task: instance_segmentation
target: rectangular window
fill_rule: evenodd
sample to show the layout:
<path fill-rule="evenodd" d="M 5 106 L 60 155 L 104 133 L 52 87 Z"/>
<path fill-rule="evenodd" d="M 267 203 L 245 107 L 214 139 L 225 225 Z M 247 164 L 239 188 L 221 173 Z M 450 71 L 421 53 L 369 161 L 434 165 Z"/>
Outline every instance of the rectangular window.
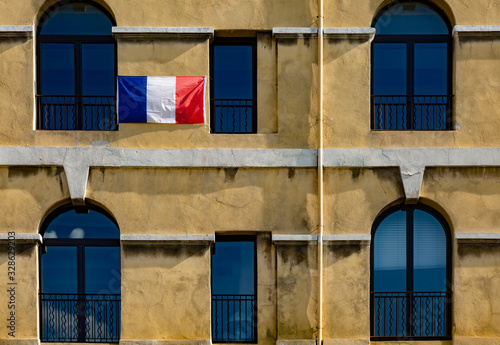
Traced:
<path fill-rule="evenodd" d="M 236 237 L 217 237 L 212 256 L 212 343 L 255 343 L 257 338 L 256 333 L 256 302 L 256 270 L 255 237 L 240 236 Z"/>
<path fill-rule="evenodd" d="M 248 39 L 216 39 L 211 50 L 211 133 L 256 133 L 257 124 L 256 111 L 256 40 Z"/>

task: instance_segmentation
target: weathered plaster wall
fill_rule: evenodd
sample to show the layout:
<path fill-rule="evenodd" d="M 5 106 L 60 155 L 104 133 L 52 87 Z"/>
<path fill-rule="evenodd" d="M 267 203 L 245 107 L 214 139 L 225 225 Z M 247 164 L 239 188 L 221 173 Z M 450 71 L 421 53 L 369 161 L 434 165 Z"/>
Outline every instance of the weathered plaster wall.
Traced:
<path fill-rule="evenodd" d="M 324 234 L 371 234 L 371 228 L 374 220 L 381 211 L 390 204 L 404 197 L 400 175 L 398 169 L 325 169 L 325 225 Z"/>
<path fill-rule="evenodd" d="M 276 248 L 272 246 L 270 233 L 259 233 L 256 240 L 257 262 L 257 337 L 258 343 L 266 345 L 276 345 L 276 306 L 277 302 L 276 285 Z"/>
<path fill-rule="evenodd" d="M 34 118 L 33 114 L 34 104 L 34 88 L 32 56 L 34 47 L 32 39 L 22 38 L 0 38 L 0 74 L 2 77 L 0 83 L 0 145 L 21 145 L 27 142 L 32 142 L 33 138 Z"/>
<path fill-rule="evenodd" d="M 287 246 L 277 245 L 277 284 L 278 298 L 277 321 L 278 339 L 312 339 L 316 333 L 317 317 L 317 292 L 318 288 L 316 247 L 312 246 L 295 244 Z"/>
<path fill-rule="evenodd" d="M 37 247 L 34 243 L 30 244 L 22 243 L 15 241 L 15 256 L 14 265 L 9 265 L 9 257 L 12 251 L 8 246 L 7 240 L 0 243 L 0 285 L 1 289 L 0 298 L 0 308 L 1 326 L 0 339 L 13 338 L 7 334 L 13 331 L 16 339 L 38 339 L 38 334 L 38 260 Z M 6 328 L 12 324 L 10 320 L 12 311 L 15 313 L 14 318 L 14 329 Z M 14 305 L 16 308 L 9 308 L 9 303 L 14 302 L 10 306 Z M 14 272 L 16 275 L 8 275 L 8 272 Z M 9 270 L 9 267 L 14 267 L 15 271 Z M 8 278 L 13 276 L 14 280 Z M 10 298 L 14 296 L 14 301 Z"/>
<path fill-rule="evenodd" d="M 348 244 L 342 243 L 340 244 L 329 244 L 324 247 L 324 300 L 324 335 L 324 339 L 339 338 L 351 338 L 368 340 L 370 332 L 370 301 L 369 297 L 370 287 L 370 245 L 355 243 Z"/>
<path fill-rule="evenodd" d="M 337 1 L 325 1 L 325 27 L 366 27 L 370 26 L 376 13 L 381 7 L 390 2 L 389 0 L 377 0 L 361 1 L 339 0 Z M 494 0 L 480 0 L 476 1 L 466 0 L 430 0 L 445 11 L 450 18 L 452 25 L 497 25 L 500 14 L 500 4 Z"/>
<path fill-rule="evenodd" d="M 142 2 L 135 0 L 124 3 L 118 0 L 111 0 L 105 1 L 97 0 L 111 10 L 119 26 L 207 26 L 224 29 L 263 30 L 282 26 L 308 27 L 316 25 L 317 1 L 311 0 L 275 0 L 267 1 L 261 0 L 253 1 L 249 0 L 241 1 L 232 0 L 218 1 L 213 0 L 205 1 L 196 0 L 163 2 L 159 0 L 149 1 L 147 6 Z M 375 12 L 388 1 L 377 0 L 361 1 L 338 0 L 325 2 L 325 27 L 363 27 L 370 26 Z M 442 7 L 452 18 L 452 24 L 463 25 L 497 25 L 497 19 L 500 15 L 500 6 L 495 0 L 479 0 L 472 2 L 468 0 L 433 0 L 437 5 Z M 14 6 L 7 2 L 0 4 L 0 21 L 6 25 L 33 25 L 38 17 L 40 8 L 46 8 L 56 1 L 35 0 L 30 2 L 18 2 Z M 147 11 L 148 7 L 155 8 L 155 11 Z"/>
<path fill-rule="evenodd" d="M 4 167 L 0 169 L 0 208 L 2 212 L 0 219 L 0 232 L 5 233 L 10 231 L 14 231 L 18 233 L 38 233 L 39 227 L 47 211 L 57 203 L 63 200 L 67 200 L 69 196 L 65 175 L 61 168 L 15 167 Z"/>
<path fill-rule="evenodd" d="M 478 232 L 493 233 L 498 232 L 498 220 L 500 216 L 500 205 L 499 201 L 500 187 L 498 180 L 500 169 L 496 168 L 434 168 L 426 170 L 423 183 L 421 196 L 432 201 L 444 209 L 441 213 L 449 218 L 449 222 L 453 232 L 457 233 Z"/>
<path fill-rule="evenodd" d="M 456 134 L 457 142 L 464 146 L 499 146 L 498 138 L 500 114 L 499 107 L 496 103 L 499 98 L 500 84 L 491 71 L 496 71 L 500 69 L 500 37 L 478 37 L 474 38 L 466 37 L 461 37 L 455 40 L 455 101 L 456 121 L 461 128 Z"/>
<path fill-rule="evenodd" d="M 315 230 L 317 206 L 316 187 L 314 179 L 315 173 L 313 169 L 228 169 L 91 169 L 87 197 L 107 206 L 116 219 L 123 234 L 212 234 L 216 231 L 274 231 L 288 233 L 308 233 Z"/>
<path fill-rule="evenodd" d="M 317 140 L 317 106 L 316 98 L 317 92 L 317 39 L 307 38 L 301 39 L 279 39 L 277 51 L 278 71 L 278 132 L 284 147 L 315 147 Z"/>
<path fill-rule="evenodd" d="M 142 339 L 146 340 L 177 339 L 210 339 L 210 253 L 209 246 L 183 246 L 179 245 L 153 246 L 123 245 L 121 252 L 122 271 L 121 312 L 121 339 L 127 340 Z"/>
<path fill-rule="evenodd" d="M 112 10 L 118 25 L 125 26 L 207 26 L 219 29 L 233 29 L 256 30 L 269 29 L 276 26 L 289 26 L 289 23 L 294 23 L 298 26 L 309 26 L 313 24 L 317 12 L 316 1 L 312 0 L 229 0 L 219 1 L 213 0 L 205 1 L 201 0 L 171 1 L 151 0 L 146 3 L 138 0 L 133 0 L 125 2 L 119 0 L 97 1 Z M 8 2 L 0 4 L 0 21 L 6 25 L 32 25 L 38 16 L 39 8 L 53 5 L 56 1 L 35 0 L 30 2 L 19 2 L 14 9 Z M 149 11 L 150 7 L 156 10 Z"/>
<path fill-rule="evenodd" d="M 455 334 L 459 337 L 500 337 L 500 244 L 496 243 L 491 244 L 481 243 L 457 243 L 457 260 L 454 279 L 454 310 Z"/>

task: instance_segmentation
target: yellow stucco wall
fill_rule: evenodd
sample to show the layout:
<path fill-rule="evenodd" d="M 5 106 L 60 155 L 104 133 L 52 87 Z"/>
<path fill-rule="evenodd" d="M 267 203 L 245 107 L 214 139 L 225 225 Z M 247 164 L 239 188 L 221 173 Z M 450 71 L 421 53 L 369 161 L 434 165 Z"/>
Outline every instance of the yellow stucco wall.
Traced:
<path fill-rule="evenodd" d="M 380 212 L 390 204 L 404 197 L 401 180 L 398 169 L 326 169 L 325 174 L 325 234 L 370 234 L 372 224 Z"/>
<path fill-rule="evenodd" d="M 370 332 L 370 305 L 369 301 L 370 282 L 368 278 L 370 274 L 370 245 L 353 243 L 347 244 L 343 243 L 338 245 L 329 244 L 324 247 L 325 258 L 324 269 L 324 312 L 325 316 L 324 323 L 324 339 L 346 338 L 363 339 L 368 340 Z"/>
<path fill-rule="evenodd" d="M 106 4 L 119 26 L 215 27 L 215 36 L 256 36 L 257 59 L 258 135 L 210 135 L 209 122 L 203 125 L 123 124 L 115 132 L 36 131 L 35 95 L 36 91 L 36 38 L 0 38 L 0 146 L 90 146 L 97 141 L 117 148 L 316 148 L 318 144 L 318 88 L 317 41 L 316 37 L 275 38 L 271 32 L 274 27 L 315 27 L 317 23 L 316 0 L 202 0 L 170 1 L 109 0 Z M 257 234 L 258 344 L 271 345 L 282 339 L 300 343 L 317 337 L 318 272 L 316 245 L 272 243 L 272 234 L 305 235 L 318 234 L 318 191 L 316 168 L 91 168 L 86 196 L 88 202 L 100 205 L 114 216 L 122 234 L 233 234 Z M 371 40 L 326 37 L 324 55 L 324 140 L 326 148 L 500 147 L 500 84 L 496 73 L 500 67 L 500 38 L 454 37 L 453 78 L 454 101 L 453 130 L 428 132 L 370 131 Z M 209 245 L 128 244 L 121 247 L 122 279 L 122 340 L 208 341 L 211 337 L 210 250 Z M 453 300 L 453 340 L 429 342 L 371 342 L 378 345 L 395 344 L 490 345 L 499 342 L 500 244 L 464 243 L 452 240 Z M 325 345 L 368 344 L 370 336 L 370 245 L 366 243 L 330 244 L 324 246 L 323 303 Z M 402 202 L 405 195 L 398 167 L 325 169 L 325 235 L 369 235 L 375 218 L 390 205 Z M 437 209 L 448 220 L 452 233 L 498 233 L 500 189 L 498 168 L 426 168 L 420 201 Z M 0 233 L 37 233 L 44 218 L 59 205 L 69 202 L 68 184 L 62 167 L 0 167 Z M 210 75 L 210 38 L 121 38 L 117 40 L 118 75 Z M 38 257 L 36 244 L 19 244 L 17 262 L 19 282 L 17 336 L 21 339 L 38 339 Z M 325 27 L 369 27 L 375 14 L 385 3 L 373 0 L 325 0 Z M 449 16 L 452 25 L 496 25 L 500 16 L 500 4 L 490 0 L 435 0 Z M 55 1 L 0 1 L 0 25 L 36 25 L 41 13 Z M 7 255 L 4 241 L 0 245 L 0 288 L 7 286 Z M 7 304 L 9 296 L 0 293 L 0 311 Z M 1 331 L 0 344 L 8 337 Z"/>
<path fill-rule="evenodd" d="M 316 188 L 314 180 L 315 172 L 311 169 L 232 169 L 116 169 L 91 169 L 87 197 L 106 206 L 115 217 L 123 234 L 212 234 L 218 231 L 253 231 L 260 230 L 290 233 L 309 233 L 315 230 L 317 220 L 315 216 L 317 205 Z M 286 200 L 286 207 L 282 204 Z"/>
<path fill-rule="evenodd" d="M 278 298 L 277 321 L 278 339 L 312 339 L 316 329 L 317 319 L 317 296 L 316 292 L 318 288 L 316 248 L 312 246 L 295 244 L 297 245 L 277 246 L 277 282 Z"/>
<path fill-rule="evenodd" d="M 0 243 L 0 280 L 1 292 L 0 296 L 2 328 L 0 335 L 0 343 L 4 339 L 38 339 L 38 322 L 39 318 L 38 313 L 38 297 L 37 293 L 38 287 L 38 260 L 37 247 L 33 244 L 22 243 L 18 240 Z M 14 275 L 7 274 L 14 271 Z M 14 255 L 14 260 L 9 259 Z"/>
<path fill-rule="evenodd" d="M 210 339 L 210 251 L 208 246 L 199 246 L 195 245 L 187 246 L 157 245 L 151 246 L 123 245 L 122 250 L 122 294 L 121 340 L 133 339 Z"/>

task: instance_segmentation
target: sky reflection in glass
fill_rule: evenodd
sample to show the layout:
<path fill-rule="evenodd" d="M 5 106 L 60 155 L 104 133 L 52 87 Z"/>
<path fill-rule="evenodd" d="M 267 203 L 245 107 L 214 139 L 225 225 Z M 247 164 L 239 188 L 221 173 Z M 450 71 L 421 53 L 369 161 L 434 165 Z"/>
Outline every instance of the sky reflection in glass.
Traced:
<path fill-rule="evenodd" d="M 440 223 L 432 214 L 420 209 L 414 209 L 412 221 L 413 239 L 407 238 L 407 234 L 412 232 L 407 228 L 407 217 L 412 217 L 410 211 L 400 210 L 393 212 L 382 221 L 376 230 L 373 241 L 374 249 L 373 276 L 374 292 L 434 291 L 446 291 L 447 240 L 445 231 Z M 413 266 L 408 268 L 407 246 L 413 244 Z M 413 286 L 406 287 L 408 273 L 413 275 Z"/>
<path fill-rule="evenodd" d="M 71 3 L 61 6 L 54 7 L 53 11 L 48 12 L 48 18 L 43 18 L 44 22 L 40 34 L 45 35 L 110 35 L 112 26 L 113 25 L 108 16 L 93 6 L 83 3 Z"/>
<path fill-rule="evenodd" d="M 449 30 L 446 24 L 443 20 L 441 16 L 428 6 L 424 4 L 415 2 L 408 2 L 404 3 L 400 3 L 387 9 L 378 19 L 375 26 L 377 36 L 386 34 L 395 35 L 433 34 L 440 34 L 445 35 L 449 34 Z"/>
<path fill-rule="evenodd" d="M 78 213 L 73 209 L 61 214 L 54 219 L 47 228 L 43 238 L 98 238 L 119 239 L 119 231 L 113 221 L 103 214 L 93 210 L 89 210 L 89 213 Z"/>
<path fill-rule="evenodd" d="M 254 241 L 242 242 L 215 242 L 215 254 L 212 255 L 212 293 L 225 295 L 254 294 L 255 277 L 254 256 Z"/>
<path fill-rule="evenodd" d="M 214 82 L 214 99 L 254 99 L 253 90 L 253 46 L 249 45 L 214 45 L 214 70 L 213 74 Z"/>

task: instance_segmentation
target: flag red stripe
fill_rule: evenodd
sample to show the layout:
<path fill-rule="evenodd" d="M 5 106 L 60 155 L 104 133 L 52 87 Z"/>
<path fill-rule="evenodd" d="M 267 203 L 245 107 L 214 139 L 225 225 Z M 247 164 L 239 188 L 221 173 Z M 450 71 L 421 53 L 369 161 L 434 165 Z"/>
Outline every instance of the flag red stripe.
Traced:
<path fill-rule="evenodd" d="M 196 123 L 204 123 L 204 81 L 205 77 L 176 77 L 176 123 L 187 123 L 191 124 Z"/>

